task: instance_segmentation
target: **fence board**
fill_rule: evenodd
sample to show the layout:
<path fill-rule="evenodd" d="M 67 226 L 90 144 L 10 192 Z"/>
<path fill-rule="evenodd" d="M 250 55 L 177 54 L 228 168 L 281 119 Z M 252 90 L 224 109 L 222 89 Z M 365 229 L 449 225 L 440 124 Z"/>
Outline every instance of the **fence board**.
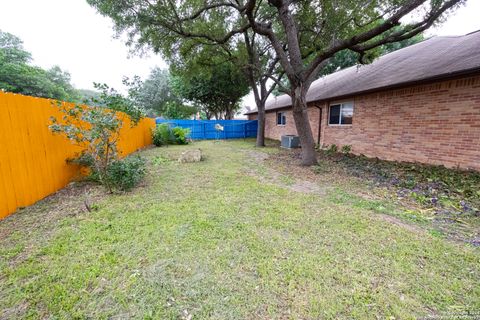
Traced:
<path fill-rule="evenodd" d="M 71 181 L 80 176 L 80 167 L 66 163 L 66 160 L 75 156 L 82 149 L 71 144 L 65 137 L 52 134 L 48 127 L 51 116 L 61 117 L 62 115 L 56 106 L 52 105 L 52 100 L 0 92 L 0 219 L 5 217 L 14 212 L 17 208 L 30 205 L 67 185 Z M 118 145 L 120 154 L 124 156 L 152 143 L 151 138 L 151 130 L 155 125 L 154 119 L 144 119 L 135 127 L 130 127 L 130 122 L 125 115 Z"/>
<path fill-rule="evenodd" d="M 194 140 L 223 139 L 236 139 L 256 137 L 257 134 L 258 120 L 171 120 L 157 119 L 155 123 L 159 124 L 166 123 L 173 127 L 177 126 L 190 129 L 190 133 L 189 137 Z M 224 129 L 223 131 L 217 131 L 215 128 L 216 123 L 222 125 Z"/>

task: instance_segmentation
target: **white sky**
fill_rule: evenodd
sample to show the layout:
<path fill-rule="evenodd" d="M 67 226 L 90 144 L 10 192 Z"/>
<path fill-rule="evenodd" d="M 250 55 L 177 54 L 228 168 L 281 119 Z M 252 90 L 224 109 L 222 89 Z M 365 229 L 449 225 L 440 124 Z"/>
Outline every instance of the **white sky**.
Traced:
<path fill-rule="evenodd" d="M 148 75 L 151 69 L 157 65 L 161 67 L 167 67 L 160 57 L 152 54 L 148 57 L 129 57 L 129 51 L 122 40 L 114 39 L 113 23 L 109 19 L 98 14 L 94 8 L 89 6 L 85 0 L 0 0 L 0 29 L 20 37 L 24 42 L 25 49 L 33 54 L 34 64 L 47 68 L 57 65 L 71 73 L 73 85 L 78 88 L 93 89 L 93 82 L 107 83 L 111 87 L 122 89 L 122 76 L 140 75 L 143 79 Z"/>
<path fill-rule="evenodd" d="M 25 49 L 32 53 L 35 64 L 45 68 L 57 65 L 71 73 L 73 84 L 78 88 L 92 89 L 92 82 L 104 82 L 117 89 L 122 89 L 121 81 L 123 76 L 129 76 L 138 75 L 145 78 L 154 66 L 167 67 L 160 57 L 152 54 L 148 57 L 129 57 L 128 49 L 121 40 L 113 38 L 114 34 L 111 21 L 107 18 L 101 16 L 83 0 L 0 0 L 0 29 L 18 35 L 24 42 Z M 446 23 L 439 27 L 428 31 L 426 35 L 461 35 L 480 29 L 480 0 L 468 0 L 467 5 L 458 10 Z M 250 95 L 244 98 L 244 105 L 254 106 L 254 101 Z"/>

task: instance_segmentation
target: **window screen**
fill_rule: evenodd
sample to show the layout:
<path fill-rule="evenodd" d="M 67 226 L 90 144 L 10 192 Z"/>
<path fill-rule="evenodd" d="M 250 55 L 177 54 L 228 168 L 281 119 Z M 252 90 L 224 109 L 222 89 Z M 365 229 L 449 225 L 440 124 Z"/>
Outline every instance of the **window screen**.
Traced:
<path fill-rule="evenodd" d="M 334 104 L 330 106 L 329 115 L 329 125 L 351 125 L 353 122 L 353 115 L 354 109 L 353 102 L 346 102 L 339 104 Z"/>
<path fill-rule="evenodd" d="M 341 105 L 334 105 L 330 106 L 330 111 L 329 124 L 339 124 L 340 122 L 340 115 Z"/>
<path fill-rule="evenodd" d="M 278 112 L 277 115 L 277 125 L 285 125 L 286 123 L 286 116 L 285 112 Z"/>

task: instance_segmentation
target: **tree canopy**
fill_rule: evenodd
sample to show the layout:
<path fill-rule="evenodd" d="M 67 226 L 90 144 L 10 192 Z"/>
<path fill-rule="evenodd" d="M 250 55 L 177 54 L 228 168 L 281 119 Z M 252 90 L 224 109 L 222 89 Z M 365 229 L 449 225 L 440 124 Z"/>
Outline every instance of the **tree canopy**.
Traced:
<path fill-rule="evenodd" d="M 52 98 L 65 101 L 74 101 L 78 100 L 80 96 L 71 83 L 70 74 L 62 70 L 59 66 L 55 66 L 48 70 L 45 70 L 39 67 L 31 65 L 32 58 L 31 54 L 24 49 L 22 40 L 14 35 L 9 33 L 0 31 L 0 89 L 10 92 L 46 98 Z"/>
<path fill-rule="evenodd" d="M 136 93 L 135 95 L 137 103 L 143 107 L 149 116 L 160 116 L 169 119 L 185 119 L 189 118 L 196 113 L 197 109 L 189 105 L 185 105 L 183 100 L 174 89 L 174 80 L 169 71 L 158 67 L 152 69 L 150 74 L 146 80 L 137 84 Z"/>
<path fill-rule="evenodd" d="M 249 93 L 249 86 L 243 70 L 233 60 L 222 54 L 205 49 L 200 53 L 185 59 L 182 64 L 172 65 L 171 69 L 174 76 L 174 87 L 176 91 L 182 98 L 198 107 L 205 114 L 208 119 L 214 117 L 217 119 L 232 119 L 240 108 L 240 104 L 241 98 Z"/>
<path fill-rule="evenodd" d="M 321 70 L 317 76 L 317 78 L 327 75 L 346 68 L 360 64 L 360 54 L 354 51 L 346 49 L 335 54 Z M 381 56 L 423 41 L 425 36 L 421 33 L 413 37 L 399 42 L 386 44 L 376 48 L 374 50 L 370 50 L 368 61 L 363 62 L 369 62 L 376 58 Z M 289 80 L 285 79 L 281 82 L 283 87 L 289 89 L 288 81 Z M 273 93 L 277 96 L 285 93 L 277 89 Z"/>
<path fill-rule="evenodd" d="M 238 42 L 238 38 L 248 29 L 267 39 L 288 81 L 288 88 L 283 88 L 291 97 L 292 101 L 294 121 L 302 146 L 302 164 L 311 165 L 317 163 L 315 145 L 308 116 L 306 94 L 310 86 L 335 54 L 347 49 L 358 53 L 360 62 L 369 61 L 372 50 L 381 46 L 409 39 L 424 31 L 436 23 L 441 22 L 455 9 L 467 0 L 380 0 L 362 1 L 342 0 L 332 1 L 256 0 L 209 0 L 201 1 L 179 0 L 161 0 L 152 2 L 140 0 L 119 1 L 111 0 L 86 0 L 101 13 L 112 18 L 118 31 L 126 33 L 129 37 L 129 43 L 140 47 L 147 45 L 167 56 L 173 55 L 183 49 L 174 38 L 179 36 L 204 45 L 221 47 Z M 401 20 L 406 17 L 411 18 L 409 24 L 401 24 Z"/>

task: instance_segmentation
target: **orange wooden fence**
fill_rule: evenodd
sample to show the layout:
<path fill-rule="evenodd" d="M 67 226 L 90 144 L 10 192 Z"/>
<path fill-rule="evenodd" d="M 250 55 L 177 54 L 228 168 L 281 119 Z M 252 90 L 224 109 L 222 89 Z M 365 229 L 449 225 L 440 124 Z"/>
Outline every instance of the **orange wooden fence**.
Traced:
<path fill-rule="evenodd" d="M 48 127 L 51 115 L 60 119 L 64 115 L 52 104 L 52 100 L 0 92 L 0 219 L 14 212 L 17 208 L 30 205 L 62 188 L 79 175 L 80 171 L 79 167 L 66 163 L 67 159 L 73 157 L 80 149 L 63 136 L 52 134 Z M 152 143 L 151 136 L 151 130 L 155 125 L 154 119 L 144 119 L 136 126 L 131 128 L 129 120 L 124 120 L 118 145 L 120 154 L 126 155 Z"/>

